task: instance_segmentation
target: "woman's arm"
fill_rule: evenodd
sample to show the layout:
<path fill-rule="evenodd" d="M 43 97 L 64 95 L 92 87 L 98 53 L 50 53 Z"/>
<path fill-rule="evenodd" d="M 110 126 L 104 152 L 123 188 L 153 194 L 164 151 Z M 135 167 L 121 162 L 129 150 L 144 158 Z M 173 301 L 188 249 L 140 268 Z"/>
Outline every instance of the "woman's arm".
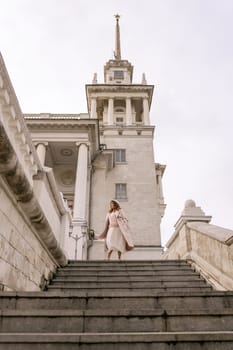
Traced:
<path fill-rule="evenodd" d="M 108 230 L 109 226 L 109 214 L 107 214 L 105 221 L 105 225 L 104 229 L 102 233 L 95 238 L 99 239 L 104 239 L 107 235 Z"/>

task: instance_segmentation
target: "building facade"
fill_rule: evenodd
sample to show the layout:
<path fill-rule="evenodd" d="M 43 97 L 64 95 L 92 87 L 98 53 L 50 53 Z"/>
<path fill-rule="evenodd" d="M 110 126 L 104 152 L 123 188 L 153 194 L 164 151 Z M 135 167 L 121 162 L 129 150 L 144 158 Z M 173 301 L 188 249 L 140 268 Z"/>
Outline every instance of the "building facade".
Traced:
<path fill-rule="evenodd" d="M 98 83 L 96 73 L 91 84 L 86 84 L 86 91 L 88 114 L 72 115 L 24 115 L 30 132 L 43 166 L 52 168 L 60 191 L 71 209 L 73 219 L 72 228 L 73 232 L 70 238 L 77 237 L 77 250 L 75 258 L 100 259 L 105 259 L 104 242 L 95 240 L 90 242 L 82 237 L 82 226 L 87 226 L 87 231 L 93 230 L 97 236 L 103 229 L 105 217 L 108 210 L 110 200 L 114 198 L 121 202 L 129 219 L 135 245 L 135 249 L 124 257 L 130 259 L 159 258 L 162 252 L 160 232 L 160 224 L 165 208 L 162 189 L 162 178 L 165 166 L 155 163 L 153 146 L 154 126 L 150 125 L 150 107 L 152 102 L 154 86 L 147 84 L 144 74 L 140 84 L 133 84 L 133 67 L 130 62 L 121 58 L 119 16 L 116 16 L 115 58 L 108 61 L 104 67 L 104 83 Z M 68 247 L 69 257 L 72 257 L 71 249 L 69 241 Z"/>
<path fill-rule="evenodd" d="M 94 75 L 93 83 L 86 86 L 88 110 L 90 117 L 99 121 L 100 139 L 100 144 L 103 150 L 102 154 L 97 157 L 94 162 L 91 202 L 91 224 L 98 233 L 103 229 L 103 219 L 109 207 L 109 199 L 114 198 L 121 202 L 128 216 L 136 248 L 128 254 L 128 258 L 157 258 L 161 256 L 160 222 L 165 208 L 162 191 L 162 178 L 165 166 L 159 164 L 155 164 L 153 146 L 154 126 L 150 125 L 150 107 L 152 102 L 154 86 L 147 84 L 144 74 L 140 84 L 133 83 L 133 67 L 129 61 L 121 58 L 119 16 L 116 16 L 116 31 L 115 58 L 108 61 L 104 67 L 104 84 L 98 84 L 96 75 Z M 96 251 L 95 258 L 98 256 L 97 241 L 91 251 Z"/>
<path fill-rule="evenodd" d="M 105 217 L 111 199 L 117 199 L 127 214 L 132 232 L 135 248 L 124 255 L 123 259 L 147 260 L 161 258 L 162 253 L 160 229 L 160 224 L 165 208 L 162 186 L 162 179 L 165 166 L 155 162 L 153 149 L 154 127 L 150 123 L 150 108 L 152 101 L 154 86 L 148 85 L 143 74 L 141 85 L 133 83 L 133 66 L 126 60 L 121 58 L 119 16 L 116 16 L 116 42 L 115 57 L 107 62 L 104 68 L 104 82 L 99 84 L 95 73 L 92 84 L 86 85 L 88 113 L 78 114 L 23 114 L 3 60 L 0 53 L 0 291 L 35 291 L 46 287 L 58 266 L 66 266 L 68 259 L 91 260 L 99 260 L 107 258 L 104 242 L 94 238 L 103 230 Z M 210 224 L 211 216 L 206 216 L 193 200 L 188 200 L 175 227 L 175 231 L 168 243 L 163 259 L 187 259 L 217 289 L 232 290 L 233 282 L 233 231 Z"/>
<path fill-rule="evenodd" d="M 106 259 L 105 241 L 94 239 L 104 229 L 104 223 L 110 200 L 114 198 L 120 202 L 128 217 L 135 245 L 135 249 L 125 254 L 122 259 L 157 259 L 161 257 L 162 250 L 160 232 L 160 224 L 165 208 L 162 187 L 162 177 L 166 166 L 155 163 L 153 146 L 154 126 L 150 125 L 150 107 L 152 102 L 154 86 L 147 84 L 144 74 L 140 84 L 133 83 L 133 66 L 126 60 L 121 58 L 119 16 L 116 16 L 116 44 L 115 57 L 107 62 L 104 68 L 104 82 L 99 84 L 95 73 L 92 84 L 86 84 L 88 113 L 72 114 L 22 114 L 19 104 L 2 57 L 0 56 L 0 215 L 1 222 L 0 233 L 1 250 L 0 255 L 0 288 L 2 283 L 4 290 L 37 290 L 46 283 L 57 266 L 65 265 L 68 259 Z"/>
<path fill-rule="evenodd" d="M 154 86 L 147 84 L 144 74 L 140 84 L 133 83 L 133 67 L 129 61 L 121 58 L 119 17 L 117 14 L 116 19 L 115 57 L 107 62 L 104 67 L 104 83 L 98 83 L 96 73 L 91 84 L 86 84 L 86 91 L 88 114 L 60 115 L 45 114 L 24 115 L 30 132 L 43 166 L 52 168 L 60 191 L 67 202 L 72 211 L 72 234 L 70 238 L 76 237 L 77 253 L 75 257 L 91 259 L 105 259 L 104 242 L 95 240 L 88 243 L 88 235 L 82 238 L 82 226 L 87 227 L 87 231 L 93 230 L 97 236 L 103 229 L 105 217 L 108 210 L 110 200 L 114 198 L 120 201 L 128 216 L 135 244 L 135 249 L 124 257 L 130 259 L 159 258 L 162 252 L 160 232 L 160 224 L 165 208 L 162 189 L 162 177 L 166 166 L 154 162 L 154 152 L 153 148 L 154 126 L 150 125 L 150 107 L 152 102 Z M 72 257 L 71 247 L 68 243 L 68 256 Z"/>

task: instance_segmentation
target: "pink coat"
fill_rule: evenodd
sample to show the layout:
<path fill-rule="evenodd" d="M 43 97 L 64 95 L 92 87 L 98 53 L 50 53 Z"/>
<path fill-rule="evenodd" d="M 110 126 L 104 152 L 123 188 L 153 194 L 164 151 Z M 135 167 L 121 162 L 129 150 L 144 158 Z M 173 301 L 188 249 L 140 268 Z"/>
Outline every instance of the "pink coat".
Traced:
<path fill-rule="evenodd" d="M 122 209 L 115 211 L 117 223 L 118 223 L 120 230 L 126 242 L 126 250 L 128 251 L 133 249 L 135 247 L 134 246 L 130 229 L 128 223 L 128 221 Z M 103 232 L 98 236 L 98 239 L 104 239 L 106 238 L 109 227 L 109 212 L 106 217 L 105 223 L 105 227 Z"/>

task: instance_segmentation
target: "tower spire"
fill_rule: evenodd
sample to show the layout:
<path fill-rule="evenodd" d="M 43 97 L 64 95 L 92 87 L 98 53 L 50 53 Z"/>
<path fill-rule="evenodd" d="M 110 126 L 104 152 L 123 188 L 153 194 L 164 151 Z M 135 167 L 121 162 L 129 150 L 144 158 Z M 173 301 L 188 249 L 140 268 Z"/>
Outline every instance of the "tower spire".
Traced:
<path fill-rule="evenodd" d="M 116 24 L 115 41 L 115 50 L 114 55 L 116 60 L 121 60 L 121 55 L 120 38 L 120 30 L 119 23 L 120 15 L 118 14 L 115 15 L 116 20 Z"/>

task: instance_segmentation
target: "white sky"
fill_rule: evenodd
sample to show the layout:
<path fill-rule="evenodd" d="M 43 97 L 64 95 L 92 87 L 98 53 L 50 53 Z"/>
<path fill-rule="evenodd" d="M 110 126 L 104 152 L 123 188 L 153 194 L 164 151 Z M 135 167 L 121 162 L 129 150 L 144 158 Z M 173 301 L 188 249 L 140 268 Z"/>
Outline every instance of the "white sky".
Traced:
<path fill-rule="evenodd" d="M 155 161 L 168 165 L 163 180 L 165 200 L 167 207 L 162 226 L 162 242 L 165 243 L 174 231 L 173 226 L 179 217 L 186 199 L 193 198 L 206 214 L 214 216 L 211 223 L 233 229 L 233 161 L 232 157 L 233 139 L 233 106 L 232 102 L 233 90 L 233 0 L 55 0 L 0 0 L 0 48 L 23 112 L 28 113 L 48 112 L 53 113 L 75 113 L 86 112 L 85 83 L 91 83 L 94 71 L 98 73 L 98 82 L 103 82 L 103 64 L 113 57 L 115 24 L 114 13 L 120 13 L 122 59 L 128 59 L 134 66 L 134 83 L 141 83 L 142 72 L 146 73 L 148 84 L 155 84 L 154 98 L 151 109 L 151 124 L 156 125 L 155 138 Z"/>

